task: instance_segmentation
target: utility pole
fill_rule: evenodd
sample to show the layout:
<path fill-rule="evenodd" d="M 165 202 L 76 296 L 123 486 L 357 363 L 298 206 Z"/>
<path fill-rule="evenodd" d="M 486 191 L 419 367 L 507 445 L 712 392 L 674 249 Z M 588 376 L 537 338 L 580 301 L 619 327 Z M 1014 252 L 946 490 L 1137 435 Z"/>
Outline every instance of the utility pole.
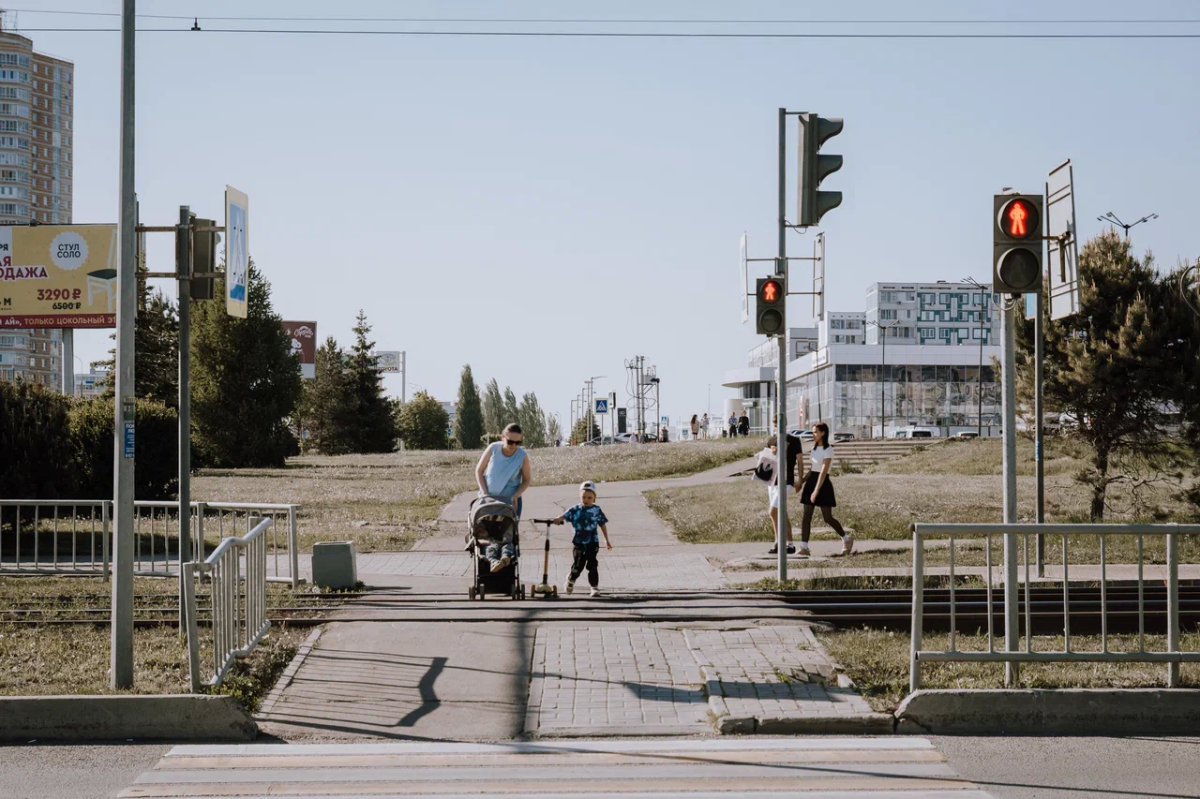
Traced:
<path fill-rule="evenodd" d="M 178 489 L 179 510 L 180 616 L 182 623 L 186 612 L 183 599 L 185 578 L 183 564 L 192 561 L 190 534 L 190 345 L 190 295 L 192 271 L 192 217 L 189 206 L 179 206 L 179 222 L 176 232 L 176 266 L 178 301 Z M 181 627 L 181 636 L 187 632 Z"/>
<path fill-rule="evenodd" d="M 881 352 L 881 369 L 879 377 L 881 406 L 880 410 L 881 428 L 881 439 L 886 438 L 886 401 L 885 392 L 886 384 L 884 376 L 886 372 L 886 344 L 887 330 L 899 323 L 898 319 L 889 324 L 885 325 L 875 321 L 868 320 L 867 323 L 876 327 L 880 333 L 882 347 Z"/>
<path fill-rule="evenodd" d="M 135 43 L 136 17 L 135 0 L 122 0 L 118 239 L 120 256 L 118 268 L 119 301 L 117 311 L 117 342 L 115 362 L 114 485 L 115 542 L 113 556 L 110 664 L 110 686 L 114 689 L 130 689 L 134 685 L 133 651 L 134 460 L 135 408 L 135 346 L 134 329 L 137 300 L 135 162 Z"/>
<path fill-rule="evenodd" d="M 407 362 L 406 361 L 406 351 L 401 351 L 401 366 L 402 388 L 402 404 L 406 403 Z"/>
<path fill-rule="evenodd" d="M 1003 428 L 1003 516 L 1005 525 L 1017 524 L 1016 435 L 1015 334 L 1015 307 L 1019 294 L 1004 299 L 1001 321 L 1004 359 L 1002 376 L 1004 417 Z M 1005 651 L 1019 652 L 1019 613 L 1018 604 L 1020 592 L 1018 582 L 1017 535 L 1008 531 L 1004 535 Z M 1019 665 L 1006 662 L 1005 677 L 1006 686 L 1014 687 L 1019 679 Z M 989 615 L 993 613 L 993 607 L 988 608 Z"/>
<path fill-rule="evenodd" d="M 984 324 L 987 317 L 987 308 L 991 291 L 990 287 L 986 287 L 972 278 L 965 278 L 963 282 L 980 290 L 980 309 L 979 314 L 980 330 L 979 359 L 977 377 L 977 400 L 978 404 L 977 415 L 977 437 L 982 438 L 982 408 L 983 404 L 982 391 L 982 379 L 984 335 Z M 1040 367 L 1040 355 L 1039 357 L 1039 369 Z"/>

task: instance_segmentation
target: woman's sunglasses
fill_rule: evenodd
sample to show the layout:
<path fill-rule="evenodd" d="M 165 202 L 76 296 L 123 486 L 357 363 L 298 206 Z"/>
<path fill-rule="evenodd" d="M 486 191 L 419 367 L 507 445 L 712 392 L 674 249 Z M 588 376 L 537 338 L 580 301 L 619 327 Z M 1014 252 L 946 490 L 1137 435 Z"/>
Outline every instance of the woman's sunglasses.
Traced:
<path fill-rule="evenodd" d="M 519 440 L 515 441 L 506 438 L 505 443 L 512 446 L 521 446 L 523 442 Z"/>

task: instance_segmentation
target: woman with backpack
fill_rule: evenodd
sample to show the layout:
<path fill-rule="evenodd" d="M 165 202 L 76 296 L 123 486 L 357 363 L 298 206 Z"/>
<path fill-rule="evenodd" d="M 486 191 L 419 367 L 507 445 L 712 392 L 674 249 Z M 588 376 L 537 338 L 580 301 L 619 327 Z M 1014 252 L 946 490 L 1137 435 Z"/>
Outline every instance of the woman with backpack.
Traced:
<path fill-rule="evenodd" d="M 754 479 L 767 483 L 769 506 L 768 515 L 772 537 L 775 542 L 768 554 L 778 554 L 778 542 L 777 538 L 779 499 L 779 480 L 780 470 L 778 464 L 778 437 L 773 435 L 768 438 L 766 448 L 760 452 L 754 473 Z M 802 442 L 797 438 L 790 435 L 786 438 L 788 466 L 786 472 L 786 486 L 795 486 L 796 491 L 800 491 L 800 486 L 796 485 L 795 474 L 797 461 L 802 451 Z M 786 554 L 796 554 L 790 519 L 786 519 Z"/>

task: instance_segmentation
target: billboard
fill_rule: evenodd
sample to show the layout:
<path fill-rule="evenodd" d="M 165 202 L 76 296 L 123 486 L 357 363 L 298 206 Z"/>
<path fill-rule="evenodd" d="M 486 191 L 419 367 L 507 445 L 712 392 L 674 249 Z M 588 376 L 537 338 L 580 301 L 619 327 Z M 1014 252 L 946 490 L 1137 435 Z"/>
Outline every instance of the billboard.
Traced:
<path fill-rule="evenodd" d="M 399 351 L 380 351 L 375 353 L 377 366 L 381 372 L 388 373 L 400 373 L 402 370 L 402 353 Z"/>
<path fill-rule="evenodd" d="M 317 323 L 309 321 L 282 321 L 282 328 L 290 340 L 291 352 L 299 357 L 304 378 L 311 379 L 315 378 L 315 362 L 317 346 Z"/>
<path fill-rule="evenodd" d="M 82 225 L 0 226 L 0 328 L 102 328 L 115 326 L 118 297 L 118 239 L 116 225 Z"/>
<path fill-rule="evenodd" d="M 227 313 L 232 316 L 243 319 L 247 317 L 247 288 L 249 259 L 248 238 L 248 196 L 232 187 L 226 186 L 226 299 Z"/>

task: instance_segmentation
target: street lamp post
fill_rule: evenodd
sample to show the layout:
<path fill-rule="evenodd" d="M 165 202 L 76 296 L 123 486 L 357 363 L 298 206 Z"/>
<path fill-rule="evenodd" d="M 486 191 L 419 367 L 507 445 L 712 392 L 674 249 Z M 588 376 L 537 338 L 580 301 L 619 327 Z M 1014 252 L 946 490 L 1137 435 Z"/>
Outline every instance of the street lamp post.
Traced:
<path fill-rule="evenodd" d="M 879 376 L 881 404 L 880 412 L 881 424 L 881 439 L 886 439 L 885 427 L 886 423 L 886 403 L 885 394 L 886 384 L 884 375 L 886 370 L 886 339 L 888 330 L 898 324 L 900 320 L 896 320 L 889 324 L 885 325 L 872 320 L 867 320 L 867 324 L 873 325 L 878 328 L 882 342 L 881 359 L 881 367 Z"/>
<path fill-rule="evenodd" d="M 1126 224 L 1119 219 L 1113 212 L 1109 211 L 1103 216 L 1097 217 L 1098 221 L 1110 223 L 1123 228 L 1127 239 L 1129 238 L 1129 233 L 1130 229 L 1142 223 L 1158 218 L 1158 214 L 1152 213 L 1141 218 L 1134 222 Z"/>
<path fill-rule="evenodd" d="M 978 402 L 977 421 L 977 437 L 982 437 L 982 407 L 983 403 L 982 390 L 982 374 L 983 358 L 985 310 L 984 306 L 988 303 L 988 295 L 991 287 L 983 285 L 972 278 L 966 278 L 963 282 L 979 289 L 981 293 L 981 308 L 979 313 L 980 323 L 980 333 L 979 362 L 977 376 L 977 398 Z"/>

